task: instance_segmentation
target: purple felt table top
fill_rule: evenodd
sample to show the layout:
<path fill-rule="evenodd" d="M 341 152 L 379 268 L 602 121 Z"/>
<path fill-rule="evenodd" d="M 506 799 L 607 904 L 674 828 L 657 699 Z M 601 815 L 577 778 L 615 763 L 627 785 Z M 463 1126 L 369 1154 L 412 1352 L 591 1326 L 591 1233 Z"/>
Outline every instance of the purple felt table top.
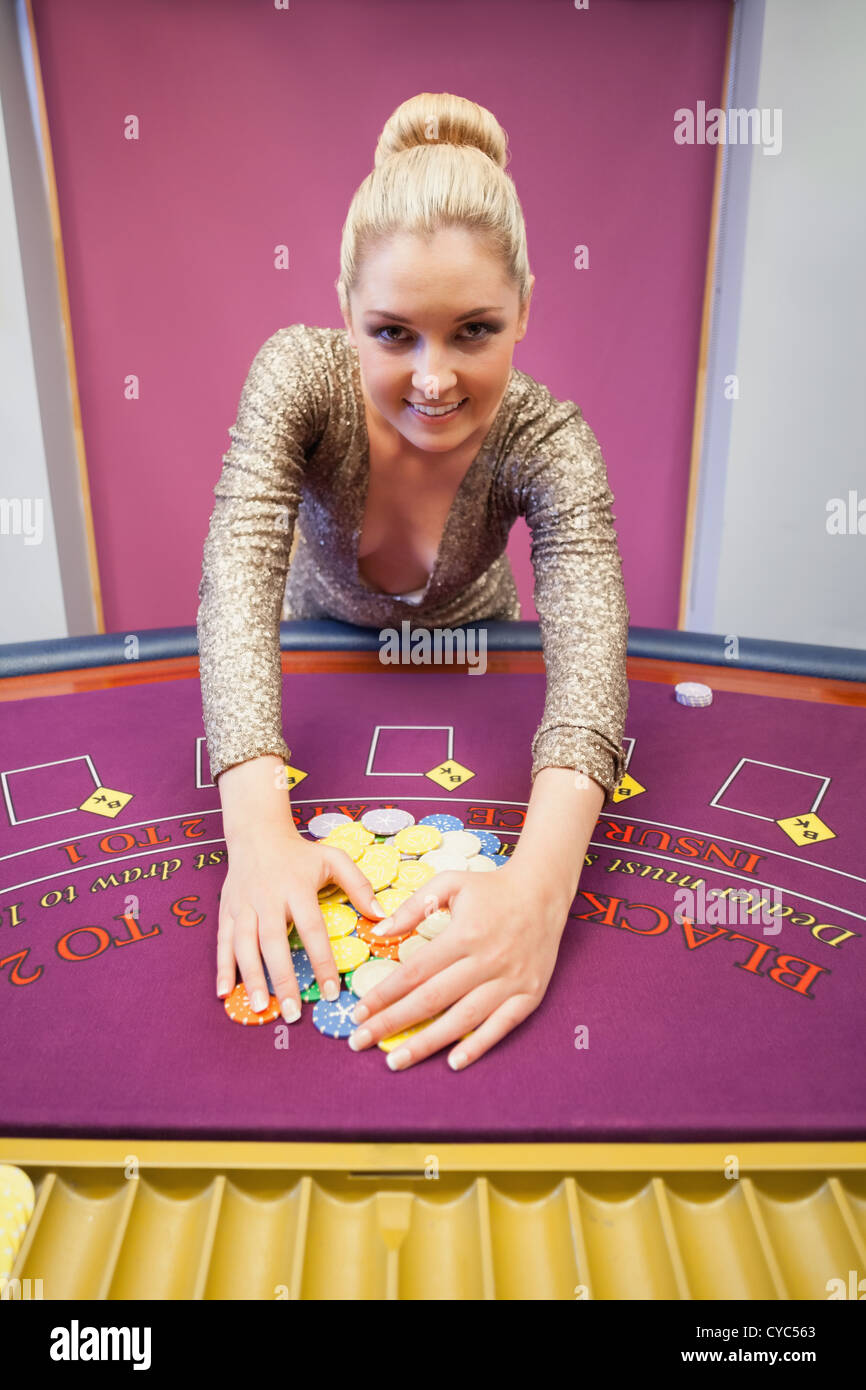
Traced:
<path fill-rule="evenodd" d="M 862 709 L 720 692 L 709 709 L 684 709 L 666 685 L 632 681 L 626 739 L 631 795 L 603 807 L 546 996 L 531 1016 L 476 1065 L 452 1074 L 443 1051 L 404 1073 L 392 1073 L 380 1048 L 358 1054 L 315 1029 L 309 1004 L 299 1024 L 243 1028 L 229 1021 L 214 991 L 217 894 L 225 875 L 220 809 L 204 745 L 198 681 L 188 680 L 4 704 L 0 721 L 0 966 L 4 1051 L 0 1088 L 0 1134 L 282 1139 L 548 1141 L 862 1138 L 866 1132 L 866 1073 L 862 1054 L 866 904 L 866 718 Z M 529 796 L 530 742 L 544 703 L 543 675 L 398 673 L 284 676 L 285 727 L 294 766 L 306 773 L 291 795 L 303 827 L 316 812 L 397 804 L 417 816 L 443 809 L 515 843 Z M 470 768 L 475 776 L 449 792 L 424 775 L 448 756 Z M 78 808 L 99 787 L 132 796 L 111 819 Z M 713 891 L 728 892 L 726 918 L 712 923 Z M 729 895 L 748 886 L 752 902 L 733 905 Z M 692 887 L 686 911 L 676 894 Z"/>

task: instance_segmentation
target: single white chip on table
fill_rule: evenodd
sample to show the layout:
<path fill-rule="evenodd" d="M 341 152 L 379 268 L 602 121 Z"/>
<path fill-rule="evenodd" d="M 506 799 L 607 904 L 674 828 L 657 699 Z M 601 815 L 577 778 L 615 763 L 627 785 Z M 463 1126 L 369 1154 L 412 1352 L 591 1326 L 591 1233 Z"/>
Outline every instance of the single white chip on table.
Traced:
<path fill-rule="evenodd" d="M 440 908 L 428 915 L 418 924 L 417 931 L 420 936 L 432 940 L 444 931 L 451 921 L 451 911 L 446 908 Z"/>

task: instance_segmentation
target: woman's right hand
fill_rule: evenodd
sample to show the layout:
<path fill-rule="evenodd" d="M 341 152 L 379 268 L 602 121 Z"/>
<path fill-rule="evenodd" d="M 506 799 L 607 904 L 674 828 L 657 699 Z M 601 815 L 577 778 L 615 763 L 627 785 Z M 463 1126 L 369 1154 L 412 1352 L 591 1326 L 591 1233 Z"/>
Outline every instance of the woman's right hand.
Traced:
<path fill-rule="evenodd" d="M 317 898 L 318 890 L 331 881 L 340 885 L 359 914 L 379 920 L 387 915 L 378 904 L 371 884 L 344 850 L 304 839 L 293 825 L 289 829 L 284 822 L 261 823 L 228 841 L 229 869 L 220 894 L 217 954 L 217 995 L 224 998 L 236 985 L 236 962 L 254 1011 L 265 1010 L 269 998 L 264 968 L 266 966 L 285 1022 L 292 1022 L 301 1016 L 300 990 L 291 962 L 286 918 L 294 922 L 310 960 L 323 998 L 336 1000 L 342 986 Z"/>

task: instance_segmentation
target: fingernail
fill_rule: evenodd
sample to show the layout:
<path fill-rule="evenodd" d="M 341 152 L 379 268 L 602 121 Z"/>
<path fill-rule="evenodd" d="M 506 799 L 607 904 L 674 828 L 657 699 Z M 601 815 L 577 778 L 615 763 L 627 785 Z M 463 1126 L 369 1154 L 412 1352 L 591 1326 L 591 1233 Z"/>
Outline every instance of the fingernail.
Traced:
<path fill-rule="evenodd" d="M 364 1022 L 370 1017 L 370 1010 L 365 1004 L 359 1003 L 355 1008 L 351 1016 L 353 1023 L 360 1024 Z"/>
<path fill-rule="evenodd" d="M 254 1012 L 258 1012 L 262 1011 L 267 1007 L 268 1001 L 268 997 L 267 993 L 261 990 L 257 990 L 253 992 L 251 1000 L 251 1006 Z"/>
<path fill-rule="evenodd" d="M 231 988 L 227 980 L 219 980 L 217 987 L 217 993 L 219 997 L 223 997 L 229 993 Z"/>
<path fill-rule="evenodd" d="M 359 1050 L 368 1045 L 372 1037 L 370 1030 L 362 1028 L 349 1035 L 349 1045 L 352 1050 Z"/>
<path fill-rule="evenodd" d="M 377 937 L 383 935 L 393 924 L 393 917 L 388 917 L 372 929 L 372 934 Z"/>
<path fill-rule="evenodd" d="M 379 903 L 374 900 L 370 911 L 377 917 L 382 918 L 386 916 L 386 912 Z"/>
<path fill-rule="evenodd" d="M 405 1068 L 411 1060 L 411 1055 L 409 1050 L 405 1048 L 401 1048 L 395 1052 L 388 1053 L 387 1063 L 390 1069 L 395 1070 L 399 1070 Z"/>
<path fill-rule="evenodd" d="M 284 1021 L 290 1023 L 297 1021 L 301 1016 L 301 1011 L 297 1004 L 291 999 L 287 999 L 283 1001 L 281 1010 Z"/>
<path fill-rule="evenodd" d="M 338 998 L 340 993 L 340 989 L 338 983 L 332 980 L 328 980 L 325 984 L 322 991 L 326 1000 L 332 1002 Z"/>
<path fill-rule="evenodd" d="M 463 1052 L 457 1052 L 452 1054 L 448 1058 L 448 1063 L 451 1068 L 456 1071 L 462 1069 L 468 1062 L 468 1056 Z"/>

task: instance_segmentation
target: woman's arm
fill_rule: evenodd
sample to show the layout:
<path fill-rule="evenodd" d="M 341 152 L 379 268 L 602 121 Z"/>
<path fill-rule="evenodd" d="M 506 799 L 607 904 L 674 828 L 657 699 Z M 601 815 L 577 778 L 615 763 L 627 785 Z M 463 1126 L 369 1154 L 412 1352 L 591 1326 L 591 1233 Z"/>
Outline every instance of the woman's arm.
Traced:
<path fill-rule="evenodd" d="M 571 769 L 550 766 L 542 769 L 536 776 L 530 797 L 525 824 L 508 864 L 526 875 L 539 891 L 552 896 L 565 913 L 575 896 L 588 845 L 605 799 L 605 790 L 590 778 Z"/>

